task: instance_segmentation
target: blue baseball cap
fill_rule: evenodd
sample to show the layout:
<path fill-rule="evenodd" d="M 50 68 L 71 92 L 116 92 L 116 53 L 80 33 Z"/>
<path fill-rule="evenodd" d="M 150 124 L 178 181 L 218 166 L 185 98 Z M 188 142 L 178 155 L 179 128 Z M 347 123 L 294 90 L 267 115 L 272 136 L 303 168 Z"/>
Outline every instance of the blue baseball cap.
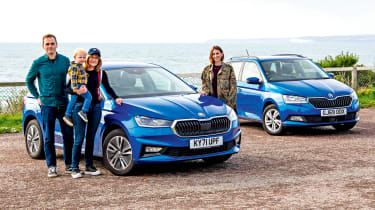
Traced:
<path fill-rule="evenodd" d="M 101 54 L 99 49 L 95 48 L 91 48 L 90 50 L 89 48 L 88 55 L 98 54 L 96 55 L 99 55 L 101 58 Z"/>

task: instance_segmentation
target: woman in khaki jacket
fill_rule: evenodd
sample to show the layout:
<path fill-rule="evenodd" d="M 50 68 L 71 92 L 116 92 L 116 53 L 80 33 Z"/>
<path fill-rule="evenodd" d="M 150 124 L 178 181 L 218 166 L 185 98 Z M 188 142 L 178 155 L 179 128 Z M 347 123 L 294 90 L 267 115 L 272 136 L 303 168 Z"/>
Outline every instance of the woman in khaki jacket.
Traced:
<path fill-rule="evenodd" d="M 203 71 L 201 76 L 202 84 L 202 88 L 201 95 L 207 95 L 215 97 L 221 100 L 235 110 L 236 110 L 236 104 L 237 90 L 235 74 L 232 66 L 223 62 L 224 56 L 223 50 L 218 46 L 213 46 L 210 52 L 209 59 L 211 64 L 205 67 Z"/>

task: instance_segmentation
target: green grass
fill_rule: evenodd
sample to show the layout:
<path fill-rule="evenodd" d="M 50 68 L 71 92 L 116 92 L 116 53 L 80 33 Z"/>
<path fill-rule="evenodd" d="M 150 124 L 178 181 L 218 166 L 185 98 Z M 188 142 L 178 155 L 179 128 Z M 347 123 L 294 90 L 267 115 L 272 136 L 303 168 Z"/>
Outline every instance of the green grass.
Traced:
<path fill-rule="evenodd" d="M 14 115 L 6 113 L 7 114 L 1 114 L 0 117 L 0 133 L 12 133 L 21 132 L 22 130 L 22 113 L 17 113 Z"/>
<path fill-rule="evenodd" d="M 357 91 L 358 97 L 359 97 L 360 105 L 361 108 L 370 108 L 370 107 L 374 108 L 375 106 L 375 88 L 363 89 Z"/>

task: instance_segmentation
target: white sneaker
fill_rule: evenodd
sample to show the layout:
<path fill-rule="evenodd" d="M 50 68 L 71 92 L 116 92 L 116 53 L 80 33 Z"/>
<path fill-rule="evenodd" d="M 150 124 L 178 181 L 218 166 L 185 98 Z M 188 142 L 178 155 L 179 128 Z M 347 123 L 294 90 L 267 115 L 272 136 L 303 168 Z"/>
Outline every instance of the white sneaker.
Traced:
<path fill-rule="evenodd" d="M 90 167 L 86 167 L 85 172 L 85 174 L 92 175 L 92 176 L 96 176 L 101 174 L 101 172 L 93 166 L 88 166 Z"/>
<path fill-rule="evenodd" d="M 48 168 L 48 177 L 57 177 L 58 176 L 56 167 L 52 166 Z"/>
<path fill-rule="evenodd" d="M 72 173 L 71 174 L 72 178 L 76 179 L 77 178 L 81 178 L 82 176 L 81 171 L 78 169 L 73 169 Z"/>

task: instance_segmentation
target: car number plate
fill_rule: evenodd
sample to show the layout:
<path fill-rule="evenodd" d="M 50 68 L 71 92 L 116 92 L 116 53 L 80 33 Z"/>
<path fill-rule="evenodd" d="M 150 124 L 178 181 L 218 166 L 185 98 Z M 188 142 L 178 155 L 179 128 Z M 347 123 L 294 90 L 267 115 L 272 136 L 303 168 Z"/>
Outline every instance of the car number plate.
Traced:
<path fill-rule="evenodd" d="M 346 108 L 342 108 L 338 109 L 329 109 L 321 110 L 321 116 L 324 117 L 337 116 L 346 115 L 347 113 L 347 112 Z"/>
<path fill-rule="evenodd" d="M 218 146 L 223 145 L 223 137 L 221 136 L 216 137 L 203 138 L 195 139 L 191 139 L 190 142 L 190 149 L 194 149 L 205 148 Z"/>

